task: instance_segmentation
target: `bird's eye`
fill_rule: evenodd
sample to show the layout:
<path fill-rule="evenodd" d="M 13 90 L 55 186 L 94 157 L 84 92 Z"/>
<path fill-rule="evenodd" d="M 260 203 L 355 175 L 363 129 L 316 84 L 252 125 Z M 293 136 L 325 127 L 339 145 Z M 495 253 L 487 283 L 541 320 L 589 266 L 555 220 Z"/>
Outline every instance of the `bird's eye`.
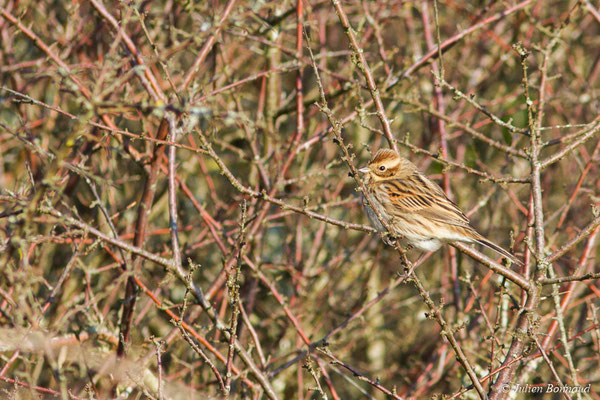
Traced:
<path fill-rule="evenodd" d="M 383 171 L 387 168 L 386 167 L 382 165 L 382 166 L 379 167 L 380 172 L 381 171 Z"/>

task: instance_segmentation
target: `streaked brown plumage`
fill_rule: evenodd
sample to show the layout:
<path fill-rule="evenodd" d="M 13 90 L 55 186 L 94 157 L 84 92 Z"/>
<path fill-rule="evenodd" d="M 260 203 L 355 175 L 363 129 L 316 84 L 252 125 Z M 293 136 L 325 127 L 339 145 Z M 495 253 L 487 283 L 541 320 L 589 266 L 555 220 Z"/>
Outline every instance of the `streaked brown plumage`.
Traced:
<path fill-rule="evenodd" d="M 358 170 L 366 175 L 367 195 L 395 236 L 401 237 L 403 242 L 423 251 L 436 251 L 443 242 L 454 242 L 479 243 L 501 254 L 517 264 L 522 265 L 521 261 L 507 251 L 486 239 L 471 226 L 467 217 L 454 202 L 449 199 L 438 185 L 419 172 L 416 166 L 391 149 L 382 149 L 377 152 L 365 167 Z M 372 224 L 381 232 L 387 231 L 373 210 L 367 206 L 367 213 Z"/>

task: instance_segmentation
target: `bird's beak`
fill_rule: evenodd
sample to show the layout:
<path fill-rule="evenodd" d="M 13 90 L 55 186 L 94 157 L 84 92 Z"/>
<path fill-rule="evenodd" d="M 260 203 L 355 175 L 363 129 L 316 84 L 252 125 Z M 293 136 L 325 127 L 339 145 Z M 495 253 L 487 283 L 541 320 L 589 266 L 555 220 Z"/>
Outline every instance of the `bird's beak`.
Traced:
<path fill-rule="evenodd" d="M 368 173 L 370 171 L 369 167 L 365 167 L 367 166 L 363 167 L 357 170 L 360 172 L 363 173 Z"/>

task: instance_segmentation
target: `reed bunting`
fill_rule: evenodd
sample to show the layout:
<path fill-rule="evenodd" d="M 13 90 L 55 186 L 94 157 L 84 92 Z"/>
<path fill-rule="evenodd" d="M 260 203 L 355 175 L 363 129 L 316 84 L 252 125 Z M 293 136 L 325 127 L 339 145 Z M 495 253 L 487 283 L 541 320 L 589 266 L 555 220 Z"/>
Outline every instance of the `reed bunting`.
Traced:
<path fill-rule="evenodd" d="M 467 217 L 454 202 L 449 199 L 438 185 L 419 172 L 416 166 L 393 150 L 381 148 L 359 172 L 364 173 L 367 192 L 371 202 L 390 229 L 391 233 L 399 238 L 402 244 L 407 244 L 420 250 L 430 252 L 439 249 L 443 242 L 454 242 L 479 243 L 499 253 L 519 265 L 523 265 L 521 261 L 507 251 L 483 237 L 471 226 Z M 387 232 L 374 211 L 366 204 L 367 214 L 371 222 L 378 231 Z"/>

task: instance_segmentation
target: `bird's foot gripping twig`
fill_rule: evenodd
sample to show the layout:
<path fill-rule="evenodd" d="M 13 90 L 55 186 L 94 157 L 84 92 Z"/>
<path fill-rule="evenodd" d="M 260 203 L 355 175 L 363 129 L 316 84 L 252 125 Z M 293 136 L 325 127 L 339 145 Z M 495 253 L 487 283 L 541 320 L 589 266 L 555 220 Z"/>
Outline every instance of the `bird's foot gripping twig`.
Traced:
<path fill-rule="evenodd" d="M 396 247 L 397 238 L 391 234 L 389 233 L 384 233 L 382 234 L 381 235 L 382 241 L 387 245 L 389 246 Z"/>

